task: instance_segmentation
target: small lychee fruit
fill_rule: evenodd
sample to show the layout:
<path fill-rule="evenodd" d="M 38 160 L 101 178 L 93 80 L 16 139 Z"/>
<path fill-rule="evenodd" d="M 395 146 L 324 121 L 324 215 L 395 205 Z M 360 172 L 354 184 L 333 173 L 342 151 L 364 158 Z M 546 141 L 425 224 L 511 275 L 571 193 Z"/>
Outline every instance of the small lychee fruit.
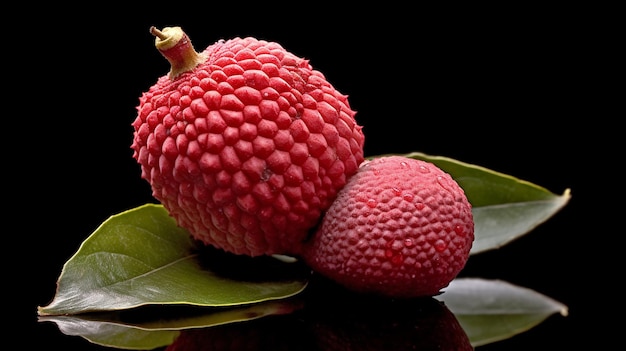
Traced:
<path fill-rule="evenodd" d="M 196 52 L 185 32 L 179 27 L 168 27 L 161 30 L 151 27 L 156 47 L 172 66 L 169 74 L 163 76 L 141 96 L 134 123 L 133 156 L 141 166 L 141 176 L 149 182 L 153 194 L 181 227 L 187 229 L 195 239 L 232 253 L 253 256 L 279 254 L 292 255 L 298 252 L 310 229 L 318 223 L 322 213 L 330 206 L 339 191 L 356 171 L 363 160 L 364 136 L 345 95 L 338 92 L 308 61 L 287 51 L 279 44 L 249 37 L 218 41 L 201 52 Z"/>
<path fill-rule="evenodd" d="M 398 155 L 377 157 L 362 164 L 356 174 L 352 176 L 325 214 L 317 230 L 304 247 L 303 258 L 312 270 L 354 291 L 403 298 L 436 295 L 454 279 L 466 264 L 474 238 L 474 224 L 471 206 L 463 190 L 451 176 L 432 163 Z"/>

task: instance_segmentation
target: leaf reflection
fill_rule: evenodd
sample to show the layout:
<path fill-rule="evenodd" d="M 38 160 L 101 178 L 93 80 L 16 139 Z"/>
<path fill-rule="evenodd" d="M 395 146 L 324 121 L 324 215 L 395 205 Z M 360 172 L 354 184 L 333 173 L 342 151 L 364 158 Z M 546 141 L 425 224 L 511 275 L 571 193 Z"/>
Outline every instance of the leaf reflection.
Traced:
<path fill-rule="evenodd" d="M 278 301 L 265 302 L 237 308 L 208 308 L 200 306 L 155 306 L 115 312 L 66 316 L 42 316 L 38 320 L 54 322 L 64 334 L 83 337 L 93 343 L 114 348 L 144 350 L 166 347 L 170 350 L 200 350 L 200 346 L 208 343 L 227 345 L 229 350 L 239 350 L 237 343 L 245 342 L 245 350 L 289 349 L 312 350 L 345 349 L 366 350 L 398 350 L 416 346 L 441 350 L 464 350 L 509 338 L 532 328 L 553 314 L 568 315 L 567 306 L 535 291 L 498 280 L 488 280 L 477 278 L 458 278 L 440 295 L 436 297 L 404 300 L 389 299 L 352 293 L 322 278 L 316 277 L 305 291 L 298 296 Z"/>

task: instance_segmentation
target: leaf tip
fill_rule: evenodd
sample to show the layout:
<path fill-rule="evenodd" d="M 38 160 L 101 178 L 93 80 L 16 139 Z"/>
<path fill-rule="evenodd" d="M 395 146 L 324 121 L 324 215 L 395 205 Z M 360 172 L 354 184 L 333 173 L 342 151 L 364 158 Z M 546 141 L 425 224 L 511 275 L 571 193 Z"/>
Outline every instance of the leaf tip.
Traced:
<path fill-rule="evenodd" d="M 571 190 L 570 188 L 566 188 L 564 191 L 562 196 L 569 200 L 571 197 Z"/>
<path fill-rule="evenodd" d="M 38 316 L 46 316 L 49 314 L 45 312 L 45 307 L 41 306 L 37 306 L 37 311 L 36 311 Z"/>

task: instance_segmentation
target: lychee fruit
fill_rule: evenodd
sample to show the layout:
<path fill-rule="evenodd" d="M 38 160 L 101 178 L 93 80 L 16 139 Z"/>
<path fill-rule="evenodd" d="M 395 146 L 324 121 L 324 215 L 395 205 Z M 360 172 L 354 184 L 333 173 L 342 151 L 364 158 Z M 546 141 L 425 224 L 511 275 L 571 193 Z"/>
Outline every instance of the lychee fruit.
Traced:
<path fill-rule="evenodd" d="M 308 234 L 364 159 L 363 152 L 364 136 L 347 99 L 330 84 L 322 73 L 313 69 L 308 60 L 287 51 L 280 44 L 249 37 L 220 40 L 197 53 L 187 35 L 180 27 L 166 27 L 161 30 L 151 27 L 156 47 L 171 64 L 171 70 L 141 95 L 134 123 L 133 156 L 141 166 L 141 176 L 149 182 L 153 194 L 181 227 L 186 228 L 195 239 L 231 253 L 253 256 L 279 254 L 296 255 Z"/>
<path fill-rule="evenodd" d="M 474 238 L 474 224 L 471 206 L 463 190 L 451 176 L 432 163 L 399 155 L 388 155 L 363 162 L 356 174 L 352 176 L 325 214 L 317 230 L 305 246 L 302 257 L 312 270 L 354 291 L 401 298 L 407 298 L 436 295 L 454 279 L 466 264 Z"/>

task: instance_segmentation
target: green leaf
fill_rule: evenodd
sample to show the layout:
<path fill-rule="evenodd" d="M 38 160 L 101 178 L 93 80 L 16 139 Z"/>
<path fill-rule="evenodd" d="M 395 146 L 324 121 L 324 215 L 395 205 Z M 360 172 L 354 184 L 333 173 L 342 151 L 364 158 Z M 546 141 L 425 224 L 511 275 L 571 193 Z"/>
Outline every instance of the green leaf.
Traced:
<path fill-rule="evenodd" d="M 509 338 L 526 331 L 537 325 L 553 314 L 559 313 L 563 316 L 568 316 L 568 306 L 528 288 L 520 287 L 504 281 L 475 278 L 457 278 L 451 282 L 441 295 L 434 297 L 444 302 L 449 309 L 453 312 L 468 335 L 474 347 L 479 346 Z"/>
<path fill-rule="evenodd" d="M 161 205 L 147 204 L 110 217 L 90 236 L 81 245 L 79 249 L 64 266 L 57 282 L 56 296 L 48 306 L 38 308 L 39 315 L 74 314 L 95 311 L 127 309 L 149 304 L 190 304 L 204 306 L 231 306 L 285 298 L 303 291 L 308 281 L 301 275 L 266 281 L 237 279 L 216 272 L 224 267 L 224 261 L 210 269 L 204 266 L 199 252 L 202 247 L 192 240 L 188 232 L 180 228 Z M 292 265 L 281 261 L 281 267 Z M 285 272 L 287 268 L 273 270 Z"/>
<path fill-rule="evenodd" d="M 566 189 L 562 195 L 557 195 L 538 185 L 501 173 L 478 166 L 458 161 L 447 157 L 426 155 L 422 153 L 414 152 L 402 156 L 431 162 L 451 175 L 463 189 L 469 201 L 472 205 L 475 224 L 475 240 L 470 254 L 475 254 L 504 246 L 515 239 L 531 231 L 561 210 L 570 200 L 570 190 Z"/>
<path fill-rule="evenodd" d="M 128 317 L 124 312 L 113 312 L 67 316 L 39 316 L 39 322 L 55 322 L 62 333 L 72 336 L 79 336 L 95 344 L 110 347 L 126 349 L 147 350 L 171 344 L 179 334 L 179 330 L 208 327 L 231 323 L 252 320 L 267 316 L 290 313 L 302 307 L 300 302 L 285 300 L 263 302 L 242 307 L 224 309 L 220 308 L 200 308 L 181 310 L 170 307 L 149 312 L 157 317 L 139 322 L 131 322 L 132 318 Z M 136 311 L 137 315 L 146 314 L 147 311 Z M 172 315 L 164 319 L 163 314 Z"/>

